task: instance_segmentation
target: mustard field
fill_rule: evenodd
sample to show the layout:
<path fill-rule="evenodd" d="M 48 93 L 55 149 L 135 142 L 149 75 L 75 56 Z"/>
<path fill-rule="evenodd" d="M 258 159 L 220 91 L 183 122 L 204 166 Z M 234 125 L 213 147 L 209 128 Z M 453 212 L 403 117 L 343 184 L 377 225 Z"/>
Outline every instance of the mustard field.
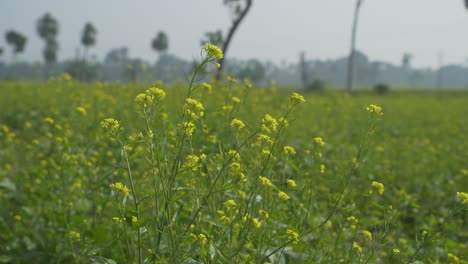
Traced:
<path fill-rule="evenodd" d="M 45 82 L 0 81 L 0 263 L 429 263 L 468 263 L 468 91 L 413 91 L 395 90 L 384 96 L 363 92 L 350 96 L 341 91 L 326 91 L 320 94 L 308 94 L 284 88 L 254 87 L 249 83 L 231 78 L 223 83 L 189 82 L 185 84 L 155 84 L 79 83 L 66 76 Z"/>

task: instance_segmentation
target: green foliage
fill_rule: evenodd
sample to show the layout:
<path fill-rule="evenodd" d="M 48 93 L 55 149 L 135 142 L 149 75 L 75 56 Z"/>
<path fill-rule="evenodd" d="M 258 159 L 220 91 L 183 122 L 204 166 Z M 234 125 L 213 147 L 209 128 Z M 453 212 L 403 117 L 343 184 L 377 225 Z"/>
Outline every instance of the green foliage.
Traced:
<path fill-rule="evenodd" d="M 75 60 L 68 63 L 64 71 L 68 73 L 72 76 L 71 77 L 77 80 L 89 82 L 95 80 L 97 76 L 97 67 L 98 66 L 89 64 L 82 60 Z"/>
<path fill-rule="evenodd" d="M 12 46 L 13 46 L 13 53 L 15 54 L 20 53 L 24 51 L 27 40 L 27 38 L 20 33 L 19 33 L 15 31 L 9 31 L 5 34 L 5 38 L 8 44 Z"/>
<path fill-rule="evenodd" d="M 322 92 L 324 91 L 326 87 L 326 83 L 322 80 L 318 79 L 313 81 L 309 84 L 306 87 L 306 92 Z"/>
<path fill-rule="evenodd" d="M 89 22 L 85 24 L 85 26 L 83 30 L 81 41 L 82 45 L 88 48 L 95 45 L 96 41 L 97 29 Z"/>
<path fill-rule="evenodd" d="M 380 95 L 387 94 L 390 90 L 390 86 L 386 84 L 382 83 L 380 83 L 376 84 L 373 88 L 374 92 Z"/>
<path fill-rule="evenodd" d="M 46 13 L 37 21 L 36 28 L 39 36 L 44 40 L 46 44 L 43 53 L 44 59 L 48 65 L 57 61 L 58 44 L 56 39 L 59 29 L 58 21 L 54 18 L 48 13 Z"/>
<path fill-rule="evenodd" d="M 169 43 L 168 37 L 166 33 L 162 31 L 159 31 L 157 35 L 152 41 L 152 47 L 155 51 L 160 52 L 164 52 L 168 49 Z"/>
<path fill-rule="evenodd" d="M 216 61 L 205 53 L 185 85 L 167 85 L 158 83 L 153 87 L 107 83 L 82 84 L 65 75 L 45 83 L 0 82 L 0 194 L 0 261 L 22 263 L 309 263 L 454 263 L 463 261 L 466 247 L 467 206 L 466 200 L 468 144 L 463 138 L 468 132 L 466 120 L 468 94 L 464 92 L 444 93 L 391 93 L 387 96 L 361 95 L 350 97 L 343 93 L 328 92 L 322 96 L 311 94 L 305 98 L 287 89 L 258 89 L 229 77 L 229 83 L 197 83 L 201 68 Z"/>

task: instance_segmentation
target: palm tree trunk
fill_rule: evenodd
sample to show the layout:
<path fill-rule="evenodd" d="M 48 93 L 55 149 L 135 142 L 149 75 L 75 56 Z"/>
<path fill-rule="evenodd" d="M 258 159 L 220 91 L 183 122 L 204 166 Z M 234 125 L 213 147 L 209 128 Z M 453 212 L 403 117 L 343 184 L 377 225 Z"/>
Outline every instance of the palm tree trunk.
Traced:
<path fill-rule="evenodd" d="M 353 72 L 354 64 L 355 46 L 357 29 L 359 13 L 360 8 L 364 0 L 357 0 L 354 13 L 352 32 L 351 39 L 351 47 L 350 54 L 348 60 L 347 84 L 346 86 L 349 94 L 353 93 L 352 92 L 353 84 Z"/>
<path fill-rule="evenodd" d="M 253 0 L 246 0 L 246 5 L 238 17 L 234 20 L 232 25 L 229 30 L 227 37 L 223 44 L 222 50 L 224 54 L 223 58 L 219 59 L 218 62 L 220 65 L 217 72 L 216 77 L 215 75 L 216 80 L 220 80 L 221 76 L 224 66 L 224 60 L 226 56 L 229 46 L 236 31 L 250 9 L 252 5 Z"/>

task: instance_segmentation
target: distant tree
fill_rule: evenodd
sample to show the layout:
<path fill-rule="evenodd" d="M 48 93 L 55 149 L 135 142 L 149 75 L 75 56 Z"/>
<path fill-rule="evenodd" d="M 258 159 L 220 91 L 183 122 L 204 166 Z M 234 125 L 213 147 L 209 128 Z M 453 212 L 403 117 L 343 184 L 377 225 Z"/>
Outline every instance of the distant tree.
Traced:
<path fill-rule="evenodd" d="M 300 60 L 299 64 L 301 76 L 301 79 L 303 87 L 305 90 L 307 87 L 307 64 L 305 58 L 305 52 L 301 52 L 300 55 Z"/>
<path fill-rule="evenodd" d="M 169 42 L 168 37 L 165 32 L 161 31 L 159 31 L 154 39 L 153 39 L 151 44 L 153 49 L 160 54 L 164 53 L 168 48 L 169 44 Z"/>
<path fill-rule="evenodd" d="M 5 35 L 5 36 L 7 43 L 13 47 L 13 58 L 15 58 L 17 54 L 22 52 L 24 51 L 27 40 L 27 38 L 20 33 L 16 32 L 17 31 L 9 30 Z"/>
<path fill-rule="evenodd" d="M 404 53 L 402 59 L 402 68 L 407 69 L 409 69 L 411 66 L 411 61 L 413 56 L 412 55 L 408 53 Z"/>
<path fill-rule="evenodd" d="M 38 34 L 45 42 L 45 47 L 43 51 L 43 55 L 46 63 L 49 64 L 55 63 L 57 59 L 58 45 L 56 38 L 58 33 L 59 27 L 58 21 L 54 18 L 48 13 L 47 13 L 37 21 L 36 27 Z"/>
<path fill-rule="evenodd" d="M 90 47 L 95 45 L 96 41 L 97 29 L 89 22 L 85 24 L 82 34 L 81 42 L 84 47 L 84 53 L 83 58 L 84 56 L 84 60 L 86 60 L 88 50 Z"/>
<path fill-rule="evenodd" d="M 260 61 L 253 59 L 247 62 L 246 66 L 241 69 L 237 75 L 238 78 L 243 79 L 247 78 L 248 79 L 252 81 L 253 83 L 257 84 L 263 80 L 266 74 L 266 71 L 264 66 Z"/>
<path fill-rule="evenodd" d="M 465 6 L 468 10 L 468 0 L 465 0 Z"/>
<path fill-rule="evenodd" d="M 201 45 L 204 46 L 209 43 L 213 44 L 220 47 L 223 45 L 223 40 L 222 31 L 220 30 L 218 30 L 214 32 L 207 32 L 206 31 L 205 36 L 201 41 Z"/>
<path fill-rule="evenodd" d="M 225 56 L 217 61 L 221 65 L 218 70 L 216 77 L 219 81 L 222 72 L 224 68 L 224 60 L 228 52 L 229 47 L 235 33 L 241 23 L 246 16 L 252 6 L 253 0 L 224 0 L 224 4 L 230 9 L 232 18 L 232 22 L 227 34 L 226 39 L 223 41 L 222 50 Z"/>
<path fill-rule="evenodd" d="M 4 48 L 0 47 L 0 57 L 3 53 L 3 49 Z"/>
<path fill-rule="evenodd" d="M 125 64 L 129 60 L 128 55 L 128 48 L 126 47 L 120 47 L 122 48 L 118 48 L 110 50 L 106 55 L 104 61 L 107 64 Z"/>
<path fill-rule="evenodd" d="M 362 3 L 363 5 L 364 0 L 356 0 L 355 8 L 354 13 L 352 30 L 351 39 L 351 47 L 350 54 L 348 60 L 347 86 L 346 84 L 348 93 L 352 94 L 353 82 L 353 69 L 354 65 L 355 47 L 357 29 L 358 23 L 359 13 Z"/>

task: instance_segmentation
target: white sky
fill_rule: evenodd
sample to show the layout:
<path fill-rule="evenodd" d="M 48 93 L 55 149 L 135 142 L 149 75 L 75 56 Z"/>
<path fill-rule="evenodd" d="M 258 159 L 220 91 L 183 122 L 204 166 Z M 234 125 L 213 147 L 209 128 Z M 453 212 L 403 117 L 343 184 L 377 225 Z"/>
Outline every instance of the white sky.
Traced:
<path fill-rule="evenodd" d="M 27 51 L 18 58 L 25 60 L 42 60 L 43 42 L 38 38 L 35 28 L 36 21 L 48 10 L 60 23 L 59 41 L 60 49 L 59 60 L 73 57 L 76 49 L 80 47 L 80 34 L 85 23 L 90 21 L 98 28 L 97 45 L 90 51 L 101 59 L 110 49 L 125 46 L 129 47 L 131 55 L 153 62 L 157 59 L 156 53 L 151 49 L 150 42 L 159 30 L 168 32 L 170 43 L 169 52 L 188 59 L 199 54 L 200 40 L 204 32 L 221 29 L 226 33 L 229 23 L 229 13 L 220 0 L 81 0 L 77 1 L 55 0 L 0 0 L 0 46 L 4 48 L 3 60 L 10 58 L 10 51 L 3 36 L 7 30 L 14 29 L 28 36 Z M 467 65 L 468 55 L 468 10 L 464 7 L 463 0 L 365 0 L 361 13 L 358 34 L 357 48 L 367 54 L 371 60 L 380 60 L 400 64 L 403 52 L 413 53 L 413 65 L 417 67 L 436 67 L 439 54 L 443 54 L 443 64 L 455 63 Z M 294 62 L 298 60 L 300 51 L 305 51 L 308 59 L 320 59 L 337 58 L 348 54 L 354 0 L 254 0 L 253 7 L 235 36 L 229 51 L 229 55 L 244 59 L 252 58 L 269 59 L 275 62 L 287 61 Z"/>

